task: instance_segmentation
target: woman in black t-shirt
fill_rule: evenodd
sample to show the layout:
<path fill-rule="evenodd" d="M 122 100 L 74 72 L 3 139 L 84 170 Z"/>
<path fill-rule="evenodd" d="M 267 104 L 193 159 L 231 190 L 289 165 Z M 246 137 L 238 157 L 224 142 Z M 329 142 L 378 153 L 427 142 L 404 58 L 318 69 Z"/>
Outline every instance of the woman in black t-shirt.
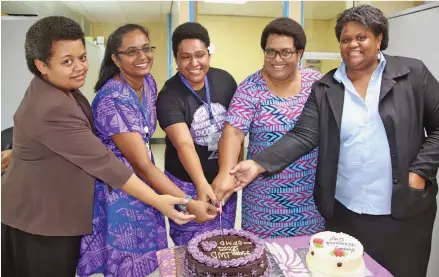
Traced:
<path fill-rule="evenodd" d="M 157 114 L 160 125 L 166 134 L 165 170 L 169 178 L 174 181 L 189 197 L 217 203 L 211 184 L 218 172 L 218 159 L 217 144 L 224 126 L 226 111 L 236 89 L 237 85 L 232 76 L 226 71 L 210 67 L 210 40 L 207 30 L 198 23 L 188 22 L 177 27 L 172 36 L 173 52 L 179 72 L 167 81 L 159 94 L 157 102 Z M 170 235 L 176 245 L 186 245 L 192 237 L 198 233 L 220 228 L 220 216 L 208 222 L 207 217 L 194 211 L 197 223 L 187 224 L 182 228 L 170 220 Z M 222 210 L 222 228 L 227 229 L 234 227 L 236 208 L 236 193 L 229 200 Z"/>

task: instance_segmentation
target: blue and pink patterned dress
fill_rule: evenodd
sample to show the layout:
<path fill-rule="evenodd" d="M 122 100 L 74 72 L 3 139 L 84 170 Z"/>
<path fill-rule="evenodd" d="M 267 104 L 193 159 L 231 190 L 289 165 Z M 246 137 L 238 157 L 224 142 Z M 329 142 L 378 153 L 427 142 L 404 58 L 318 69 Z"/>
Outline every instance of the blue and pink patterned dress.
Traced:
<path fill-rule="evenodd" d="M 81 255 L 77 271 L 79 276 L 87 276 L 97 273 L 102 273 L 106 277 L 144 277 L 157 269 L 156 251 L 167 247 L 167 240 L 164 216 L 154 208 L 130 196 L 120 189 L 109 191 L 107 185 L 97 180 L 95 187 L 95 195 L 93 225 L 92 233 L 83 237 L 81 247 Z M 128 86 L 122 81 L 111 79 L 98 91 L 92 105 L 97 135 L 108 149 L 112 151 L 123 163 L 133 169 L 112 140 L 110 136 L 121 133 L 134 132 L 141 134 L 144 142 L 148 143 L 156 128 L 156 113 L 155 106 L 157 94 L 156 84 L 152 76 L 148 74 L 144 81 L 144 92 L 143 97 L 146 103 L 141 104 L 146 111 L 147 118 L 146 121 Z M 150 132 L 145 133 L 145 125 Z"/>
<path fill-rule="evenodd" d="M 318 149 L 314 150 L 298 159 L 284 170 L 270 177 L 259 176 L 243 190 L 242 211 L 242 229 L 253 232 L 262 238 L 270 238 L 300 236 L 313 234 L 324 230 L 324 219 L 317 210 L 313 197 L 313 193 L 318 155 Z M 274 143 L 288 131 L 294 127 L 300 115 L 310 93 L 312 84 L 321 78 L 321 74 L 314 70 L 301 68 L 302 88 L 301 92 L 294 96 L 286 98 L 279 97 L 270 92 L 260 70 L 247 78 L 239 85 L 228 110 L 227 122 L 245 134 L 249 133 L 248 159 Z"/>

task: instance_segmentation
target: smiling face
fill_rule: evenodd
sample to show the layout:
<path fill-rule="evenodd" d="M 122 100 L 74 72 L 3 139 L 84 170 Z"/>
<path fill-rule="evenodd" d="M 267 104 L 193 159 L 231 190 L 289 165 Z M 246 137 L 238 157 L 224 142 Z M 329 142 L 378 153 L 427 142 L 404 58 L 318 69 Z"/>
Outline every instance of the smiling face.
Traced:
<path fill-rule="evenodd" d="M 289 36 L 274 34 L 270 34 L 267 39 L 265 50 L 264 67 L 265 72 L 269 75 L 269 77 L 275 80 L 282 81 L 287 79 L 294 75 L 296 69 L 297 69 L 303 50 L 297 51 L 294 46 L 294 39 Z M 274 53 L 274 57 L 269 53 Z M 275 53 L 276 51 L 280 53 Z"/>
<path fill-rule="evenodd" d="M 340 38 L 340 52 L 347 69 L 356 70 L 364 70 L 374 65 L 377 61 L 377 54 L 379 53 L 382 39 L 382 35 L 376 36 L 368 29 L 360 23 L 354 22 L 348 22 L 343 27 Z"/>
<path fill-rule="evenodd" d="M 201 40 L 197 39 L 185 39 L 180 42 L 177 53 L 176 60 L 178 67 L 179 72 L 187 79 L 191 86 L 195 89 L 201 89 L 200 84 L 204 84 L 204 77 L 207 73 L 210 67 L 210 56 L 207 49 L 206 45 Z"/>
<path fill-rule="evenodd" d="M 85 46 L 81 39 L 76 40 L 63 40 L 52 42 L 52 54 L 48 63 L 46 64 L 38 59 L 34 61 L 43 78 L 50 83 L 64 92 L 68 92 L 74 89 L 78 89 L 84 85 L 85 80 L 88 69 L 88 64 Z"/>
<path fill-rule="evenodd" d="M 135 78 L 142 78 L 150 73 L 153 63 L 154 56 L 152 51 L 150 47 L 150 42 L 147 36 L 140 30 L 136 30 L 125 34 L 123 37 L 121 46 L 116 50 L 119 52 L 125 52 L 116 55 L 113 53 L 112 58 L 116 65 L 117 65 L 124 76 L 129 76 Z M 132 56 L 128 54 L 131 52 L 136 51 L 137 50 L 137 54 Z M 145 49 L 145 51 L 139 51 L 138 49 Z M 146 51 L 146 49 L 150 49 L 150 51 Z"/>

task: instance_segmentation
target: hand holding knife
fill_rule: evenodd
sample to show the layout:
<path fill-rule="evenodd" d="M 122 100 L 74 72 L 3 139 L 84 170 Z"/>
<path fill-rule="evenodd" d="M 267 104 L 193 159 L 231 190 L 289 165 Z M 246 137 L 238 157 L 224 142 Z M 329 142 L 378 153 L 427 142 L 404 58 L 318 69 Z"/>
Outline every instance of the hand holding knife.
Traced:
<path fill-rule="evenodd" d="M 222 215 L 223 201 L 221 201 L 219 202 L 220 208 L 220 224 L 221 234 L 223 237 L 223 241 L 224 239 L 223 227 L 222 222 Z"/>

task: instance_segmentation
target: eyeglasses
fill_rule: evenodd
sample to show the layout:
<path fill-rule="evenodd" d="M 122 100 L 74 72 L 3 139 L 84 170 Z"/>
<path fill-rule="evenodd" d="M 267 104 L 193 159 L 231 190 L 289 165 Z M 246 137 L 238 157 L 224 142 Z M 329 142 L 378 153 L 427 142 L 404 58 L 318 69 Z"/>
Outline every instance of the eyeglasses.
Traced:
<path fill-rule="evenodd" d="M 143 52 L 146 56 L 146 54 L 153 53 L 156 48 L 155 46 L 145 46 L 145 47 L 138 49 L 140 48 L 131 48 L 127 50 L 123 51 L 119 51 L 115 53 L 118 54 L 123 54 L 131 57 L 139 55 L 140 52 Z"/>
<path fill-rule="evenodd" d="M 285 49 L 283 49 L 279 51 L 272 49 L 269 48 L 269 49 L 264 50 L 265 57 L 269 59 L 274 59 L 279 53 L 280 58 L 286 60 L 291 58 L 293 54 L 298 52 L 297 50 Z"/>

